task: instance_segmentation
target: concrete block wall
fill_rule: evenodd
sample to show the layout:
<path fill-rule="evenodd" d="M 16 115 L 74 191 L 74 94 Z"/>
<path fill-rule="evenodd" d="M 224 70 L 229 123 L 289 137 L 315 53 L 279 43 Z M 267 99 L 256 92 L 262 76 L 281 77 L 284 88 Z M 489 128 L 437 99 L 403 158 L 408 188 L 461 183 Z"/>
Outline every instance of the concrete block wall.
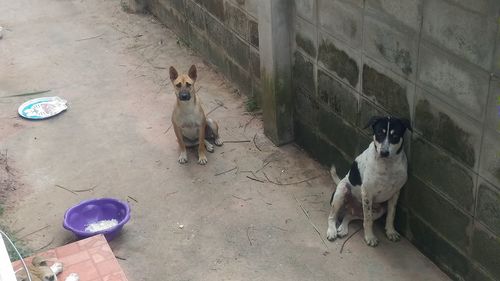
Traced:
<path fill-rule="evenodd" d="M 490 0 L 295 0 L 294 51 L 293 87 L 295 96 L 294 128 L 296 141 L 325 165 L 335 164 L 340 174 L 346 173 L 350 163 L 370 142 L 370 131 L 363 128 L 369 117 L 376 114 L 401 116 L 411 119 L 415 133 L 406 136 L 405 150 L 409 159 L 410 176 L 400 198 L 397 216 L 398 229 L 427 256 L 455 280 L 500 280 L 500 34 L 499 29 L 500 1 Z"/>
<path fill-rule="evenodd" d="M 286 143 L 292 138 L 325 165 L 335 164 L 339 174 L 345 174 L 353 159 L 367 147 L 371 139 L 369 130 L 363 128 L 370 116 L 388 114 L 410 118 L 415 132 L 406 136 L 405 150 L 409 159 L 410 177 L 401 195 L 397 216 L 397 229 L 455 280 L 500 280 L 500 2 L 496 0 L 276 0 L 269 2 L 254 0 L 135 0 L 177 33 L 182 41 L 197 51 L 235 83 L 243 93 L 255 97 L 263 104 L 265 133 L 277 144 Z M 291 62 L 292 73 L 288 77 Z"/>
<path fill-rule="evenodd" d="M 262 90 L 260 79 L 260 63 L 258 21 L 258 0 L 136 0 L 163 23 L 175 31 L 181 41 L 198 52 L 236 84 L 241 93 L 258 98 Z"/>

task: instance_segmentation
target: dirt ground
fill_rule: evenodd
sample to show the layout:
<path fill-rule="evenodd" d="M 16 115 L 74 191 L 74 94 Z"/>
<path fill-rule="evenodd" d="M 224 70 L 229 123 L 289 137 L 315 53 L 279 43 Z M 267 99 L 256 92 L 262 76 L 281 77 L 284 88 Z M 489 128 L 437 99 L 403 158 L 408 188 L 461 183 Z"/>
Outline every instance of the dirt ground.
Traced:
<path fill-rule="evenodd" d="M 293 144 L 277 148 L 263 135 L 260 117 L 245 113 L 245 98 L 238 96 L 229 82 L 178 41 L 173 32 L 148 15 L 136 15 L 123 12 L 119 1 L 0 0 L 0 26 L 4 27 L 4 37 L 0 41 L 0 148 L 2 159 L 15 172 L 8 175 L 7 204 L 0 223 L 17 232 L 31 249 L 50 248 L 74 241 L 72 234 L 62 228 L 62 218 L 66 209 L 84 199 L 99 197 L 113 197 L 129 201 L 133 216 L 120 237 L 110 243 L 115 254 L 127 260 L 119 260 L 130 280 L 447 280 L 446 276 L 407 241 L 393 243 L 384 238 L 380 226 L 377 232 L 382 241 L 377 248 L 367 248 L 362 239 L 362 231 L 353 236 L 339 254 L 344 239 L 329 243 L 325 237 L 332 184 L 326 170 Z M 205 166 L 197 165 L 195 153 L 191 150 L 188 165 L 177 165 L 178 149 L 169 121 L 174 99 L 168 79 L 168 66 L 173 65 L 185 72 L 192 63 L 198 65 L 198 84 L 206 112 L 216 109 L 209 115 L 220 122 L 222 138 L 227 141 L 250 141 L 227 143 L 208 156 L 209 163 Z M 57 95 L 69 101 L 69 110 L 55 118 L 37 122 L 24 120 L 17 116 L 17 108 L 22 102 L 36 96 L 7 96 L 50 89 L 45 95 Z M 77 190 L 95 188 L 86 192 L 71 193 L 55 185 Z M 355 223 L 351 227 L 351 233 L 361 226 Z M 285 184 L 308 180 L 298 184 Z"/>

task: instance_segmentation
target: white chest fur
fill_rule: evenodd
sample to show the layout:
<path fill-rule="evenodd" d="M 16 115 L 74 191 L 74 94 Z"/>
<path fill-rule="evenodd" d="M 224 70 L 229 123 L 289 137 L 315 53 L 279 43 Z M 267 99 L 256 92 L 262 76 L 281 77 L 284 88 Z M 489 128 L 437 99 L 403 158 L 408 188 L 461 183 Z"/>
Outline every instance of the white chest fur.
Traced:
<path fill-rule="evenodd" d="M 372 198 L 375 203 L 385 202 L 401 189 L 407 179 L 407 160 L 404 151 L 401 151 L 401 153 L 390 158 L 381 159 L 376 157 L 377 153 L 372 142 L 369 148 L 356 158 L 358 165 L 364 190 Z M 360 190 L 356 190 L 355 195 L 359 199 L 361 199 Z"/>

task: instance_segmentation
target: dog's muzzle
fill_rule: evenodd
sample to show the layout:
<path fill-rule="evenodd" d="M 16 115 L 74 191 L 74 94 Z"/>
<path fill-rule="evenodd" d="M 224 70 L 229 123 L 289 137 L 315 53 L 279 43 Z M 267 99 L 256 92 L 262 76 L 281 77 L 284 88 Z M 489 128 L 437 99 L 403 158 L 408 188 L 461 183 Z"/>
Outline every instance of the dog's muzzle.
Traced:
<path fill-rule="evenodd" d="M 380 151 L 379 153 L 381 158 L 385 158 L 389 157 L 390 153 L 390 144 L 387 138 L 387 136 L 384 141 L 380 144 Z"/>
<path fill-rule="evenodd" d="M 179 91 L 179 100 L 184 101 L 189 101 L 191 97 L 191 94 L 189 92 L 185 91 L 181 91 L 180 93 Z"/>
<path fill-rule="evenodd" d="M 387 158 L 389 155 L 389 151 L 382 151 L 381 150 L 380 155 L 382 158 Z"/>

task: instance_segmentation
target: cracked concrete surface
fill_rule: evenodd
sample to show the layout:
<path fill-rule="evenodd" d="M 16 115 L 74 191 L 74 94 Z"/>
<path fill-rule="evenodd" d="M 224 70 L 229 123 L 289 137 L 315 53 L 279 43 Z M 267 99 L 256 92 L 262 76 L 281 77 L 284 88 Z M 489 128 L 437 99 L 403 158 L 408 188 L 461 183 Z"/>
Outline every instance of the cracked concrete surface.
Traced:
<path fill-rule="evenodd" d="M 376 248 L 367 247 L 362 240 L 362 232 L 357 233 L 346 245 L 341 255 L 339 251 L 344 239 L 329 243 L 325 237 L 332 184 L 327 171 L 294 145 L 277 148 L 263 135 L 260 118 L 245 113 L 244 98 L 237 96 L 228 82 L 198 56 L 178 42 L 173 32 L 148 15 L 135 15 L 122 12 L 119 1 L 0 0 L 0 26 L 4 27 L 4 36 L 0 42 L 0 150 L 8 152 L 10 166 L 18 172 L 18 190 L 9 190 L 7 206 L 1 222 L 21 236 L 48 225 L 45 229 L 23 238 L 32 249 L 40 248 L 53 240 L 49 247 L 55 247 L 73 240 L 73 235 L 62 228 L 62 218 L 66 209 L 84 199 L 108 196 L 130 201 L 132 218 L 120 237 L 110 243 L 115 254 L 126 259 L 119 261 L 130 280 L 448 280 L 446 276 L 407 241 L 392 243 L 385 238 L 379 225 L 376 231 L 382 243 Z M 178 150 L 173 131 L 168 129 L 174 99 L 168 79 L 168 67 L 172 65 L 185 72 L 192 63 L 198 66 L 200 95 L 207 113 L 221 101 L 225 104 L 209 115 L 220 122 L 222 138 L 226 140 L 251 140 L 243 143 L 227 143 L 208 156 L 207 166 L 197 165 L 195 151 L 190 151 L 188 165 L 177 165 Z M 24 120 L 17 116 L 17 105 L 32 97 L 5 97 L 9 95 L 51 89 L 46 95 L 57 95 L 69 101 L 68 111 L 50 120 L 35 122 Z M 72 194 L 54 185 L 83 190 L 97 184 L 93 191 Z M 278 183 L 291 183 L 319 176 L 305 183 L 285 185 L 268 183 L 266 177 Z M 361 225 L 355 222 L 351 227 L 351 233 Z M 310 221 L 304 214 L 301 207 L 309 213 Z M 312 223 L 320 230 L 321 240 Z M 231 172 L 216 175 L 235 167 Z"/>

